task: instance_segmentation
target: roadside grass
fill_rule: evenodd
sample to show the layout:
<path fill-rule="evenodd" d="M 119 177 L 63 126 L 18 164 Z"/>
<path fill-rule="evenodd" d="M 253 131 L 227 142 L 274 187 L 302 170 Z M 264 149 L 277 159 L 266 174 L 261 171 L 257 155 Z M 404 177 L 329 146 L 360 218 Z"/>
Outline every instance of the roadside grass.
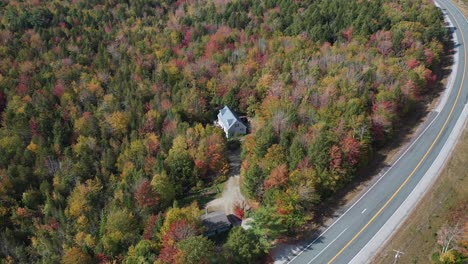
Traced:
<path fill-rule="evenodd" d="M 460 7 L 460 9 L 464 14 L 464 15 L 468 17 L 468 0 L 452 0 L 452 4 L 453 2 L 456 6 Z"/>
<path fill-rule="evenodd" d="M 468 213 L 468 128 L 467 126 L 457 145 L 438 179 L 421 201 L 396 233 L 373 259 L 372 263 L 394 263 L 395 250 L 404 251 L 397 263 L 431 263 L 431 256 L 437 249 L 437 231 L 446 223 L 453 224 L 455 218 L 466 217 Z"/>

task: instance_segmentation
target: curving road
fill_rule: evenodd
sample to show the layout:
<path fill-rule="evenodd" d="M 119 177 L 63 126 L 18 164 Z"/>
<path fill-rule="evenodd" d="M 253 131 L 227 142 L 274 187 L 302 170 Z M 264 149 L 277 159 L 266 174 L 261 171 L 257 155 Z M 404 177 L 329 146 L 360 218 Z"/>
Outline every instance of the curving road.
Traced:
<path fill-rule="evenodd" d="M 467 72 L 467 60 L 468 22 L 458 9 L 448 0 L 437 0 L 438 4 L 449 18 L 453 24 L 456 43 L 455 65 L 449 85 L 453 88 L 447 90 L 441 101 L 441 106 L 433 112 L 429 122 L 421 133 L 385 173 L 353 204 L 337 219 L 317 237 L 302 249 L 293 250 L 293 254 L 282 259 L 277 257 L 276 262 L 296 264 L 325 263 L 362 263 L 369 262 L 372 255 L 385 240 L 392 231 L 397 228 L 408 212 L 416 203 L 430 184 L 437 176 L 438 172 L 456 140 L 456 135 L 460 132 L 468 113 L 466 105 L 468 97 L 468 83 L 464 80 Z"/>

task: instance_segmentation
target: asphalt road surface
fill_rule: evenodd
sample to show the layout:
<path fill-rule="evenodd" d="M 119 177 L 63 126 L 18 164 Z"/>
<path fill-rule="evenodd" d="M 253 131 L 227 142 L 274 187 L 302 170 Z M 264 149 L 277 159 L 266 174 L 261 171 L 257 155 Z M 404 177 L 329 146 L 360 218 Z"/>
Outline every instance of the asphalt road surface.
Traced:
<path fill-rule="evenodd" d="M 466 45 L 468 38 L 468 22 L 461 12 L 447 0 L 437 0 L 443 11 L 448 15 L 453 24 L 453 28 L 458 40 L 455 59 L 458 63 L 454 73 L 453 88 L 448 92 L 444 106 L 437 112 L 433 113 L 435 117 L 430 122 L 423 131 L 385 174 L 344 213 L 316 238 L 311 238 L 312 242 L 305 248 L 293 255 L 288 257 L 287 263 L 301 264 L 320 263 L 349 263 L 356 255 L 386 223 L 412 191 L 427 171 L 446 142 L 468 99 L 468 83 L 464 80 L 467 72 L 466 61 Z"/>

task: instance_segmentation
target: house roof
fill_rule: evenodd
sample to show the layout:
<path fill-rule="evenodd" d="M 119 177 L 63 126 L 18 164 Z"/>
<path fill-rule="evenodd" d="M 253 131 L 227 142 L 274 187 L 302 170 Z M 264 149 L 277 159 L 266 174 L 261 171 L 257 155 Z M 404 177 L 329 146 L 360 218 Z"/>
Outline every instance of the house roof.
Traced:
<path fill-rule="evenodd" d="M 203 225 L 206 227 L 208 232 L 210 232 L 226 228 L 231 226 L 231 222 L 228 219 L 225 213 L 220 211 L 216 211 L 208 214 L 206 214 L 201 217 Z"/>
<path fill-rule="evenodd" d="M 243 124 L 239 119 L 231 110 L 228 106 L 225 106 L 225 107 L 221 109 L 219 114 L 218 115 L 219 120 L 223 123 L 223 126 L 229 129 L 235 122 L 236 121 L 237 121 L 243 125 Z"/>

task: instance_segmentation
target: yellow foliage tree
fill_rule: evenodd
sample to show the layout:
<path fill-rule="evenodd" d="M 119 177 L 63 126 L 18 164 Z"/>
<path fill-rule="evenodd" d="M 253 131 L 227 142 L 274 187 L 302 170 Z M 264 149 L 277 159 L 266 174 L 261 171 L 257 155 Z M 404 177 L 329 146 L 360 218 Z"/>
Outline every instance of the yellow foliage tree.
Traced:
<path fill-rule="evenodd" d="M 62 264 L 73 264 L 78 263 L 82 264 L 93 263 L 91 256 L 84 252 L 80 249 L 76 247 L 73 247 L 66 250 L 64 255 L 63 256 L 62 260 Z"/>
<path fill-rule="evenodd" d="M 93 180 L 87 180 L 85 184 L 80 184 L 75 187 L 72 192 L 68 200 L 68 205 L 64 213 L 75 220 L 79 227 L 86 228 L 89 222 L 88 219 L 90 211 L 92 210 L 92 206 L 91 201 L 93 197 L 99 193 L 102 188 L 102 186 L 99 181 Z"/>
<path fill-rule="evenodd" d="M 106 117 L 106 121 L 110 126 L 113 132 L 114 133 L 118 134 L 122 134 L 126 132 L 129 121 L 129 119 L 128 115 L 123 112 L 119 111 L 118 111 L 111 114 Z"/>
<path fill-rule="evenodd" d="M 191 205 L 183 208 L 179 208 L 175 207 L 170 209 L 167 211 L 163 226 L 161 227 L 161 231 L 159 237 L 162 239 L 167 232 L 169 231 L 170 227 L 174 222 L 178 221 L 185 220 L 187 224 L 195 224 L 197 227 L 200 223 L 200 211 L 196 202 L 193 202 Z"/>
<path fill-rule="evenodd" d="M 31 151 L 31 152 L 35 153 L 37 152 L 37 148 L 38 148 L 37 144 L 36 144 L 32 142 L 27 146 L 27 150 Z"/>

